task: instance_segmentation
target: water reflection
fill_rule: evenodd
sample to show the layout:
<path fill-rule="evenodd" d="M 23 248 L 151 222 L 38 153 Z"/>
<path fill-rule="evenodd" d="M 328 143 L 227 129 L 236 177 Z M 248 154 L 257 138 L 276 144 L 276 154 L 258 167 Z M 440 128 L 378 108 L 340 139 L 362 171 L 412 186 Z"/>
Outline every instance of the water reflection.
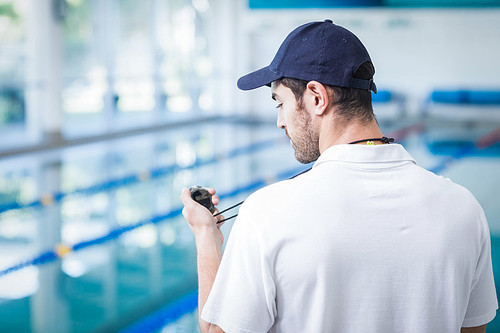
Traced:
<path fill-rule="evenodd" d="M 35 158 L 36 162 L 29 166 L 10 161 L 4 165 L 0 177 L 0 184 L 6 184 L 3 200 L 24 198 L 35 199 L 45 194 L 63 190 L 67 192 L 107 180 L 142 173 L 139 181 L 96 192 L 69 195 L 39 208 L 13 210 L 0 214 L 0 270 L 55 248 L 61 257 L 41 265 L 27 267 L 0 277 L 0 330 L 5 331 L 70 332 L 115 331 L 133 324 L 155 311 L 196 289 L 197 285 L 193 236 L 180 216 L 154 224 L 146 224 L 128 232 L 74 252 L 68 246 L 107 235 L 118 228 L 126 228 L 140 221 L 150 221 L 153 217 L 179 208 L 179 190 L 186 185 L 202 184 L 215 187 L 219 193 L 225 193 L 261 178 L 268 178 L 298 165 L 286 140 L 223 158 L 228 151 L 281 135 L 272 125 L 255 126 L 215 123 L 207 125 L 78 147 Z M 499 186 L 496 171 L 500 165 L 499 156 L 470 156 L 449 165 L 442 173 L 469 187 L 484 206 L 495 238 L 500 222 L 498 207 L 490 204 L 491 193 Z M 431 167 L 443 160 L 443 155 L 433 155 L 429 145 L 437 140 L 442 128 L 430 126 L 422 133 L 412 133 L 404 139 L 404 144 L 421 165 Z M 474 140 L 492 130 L 486 128 L 478 132 L 467 130 L 454 132 L 453 139 Z M 154 178 L 145 171 L 173 164 L 188 167 Z M 245 198 L 247 192 L 224 200 L 220 208 L 227 207 Z M 196 327 L 196 316 L 189 311 L 179 322 L 189 322 L 186 327 Z M 220 159 L 216 163 L 197 166 L 195 161 L 208 160 L 215 157 Z M 233 221 L 223 229 L 226 240 Z M 494 241 L 494 267 L 498 260 Z M 386 128 L 385 132 L 390 133 L 393 128 Z"/>

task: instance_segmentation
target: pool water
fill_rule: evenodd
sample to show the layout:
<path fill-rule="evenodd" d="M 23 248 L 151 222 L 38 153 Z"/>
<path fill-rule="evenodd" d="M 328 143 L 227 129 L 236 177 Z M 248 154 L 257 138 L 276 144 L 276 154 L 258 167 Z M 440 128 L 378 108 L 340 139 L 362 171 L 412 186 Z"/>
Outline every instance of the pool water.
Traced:
<path fill-rule="evenodd" d="M 197 284 L 194 239 L 180 213 L 179 193 L 183 187 L 197 184 L 214 187 L 222 195 L 221 208 L 228 207 L 242 200 L 257 188 L 289 176 L 307 167 L 295 161 L 292 150 L 282 131 L 276 129 L 274 124 L 229 120 L 211 122 L 159 132 L 7 159 L 0 162 L 0 295 L 0 332 L 197 332 L 196 295 Z M 500 205 L 498 199 L 500 184 L 500 136 L 495 135 L 498 125 L 444 124 L 409 120 L 402 123 L 382 124 L 383 133 L 396 137 L 422 166 L 469 188 L 484 208 L 491 230 L 493 263 L 498 288 L 500 281 Z M 488 332 L 500 332 L 500 318 L 489 324 Z M 226 240 L 233 222 L 228 222 L 223 228 Z"/>

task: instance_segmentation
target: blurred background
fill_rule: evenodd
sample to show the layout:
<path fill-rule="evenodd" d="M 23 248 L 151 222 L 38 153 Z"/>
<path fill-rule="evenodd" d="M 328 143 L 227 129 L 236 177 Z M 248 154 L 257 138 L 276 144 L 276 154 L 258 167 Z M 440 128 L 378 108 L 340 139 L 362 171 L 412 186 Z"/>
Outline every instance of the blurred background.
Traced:
<path fill-rule="evenodd" d="M 237 77 L 269 64 L 284 37 L 299 24 L 328 18 L 354 32 L 366 46 L 376 67 L 375 81 L 380 92 L 373 96 L 375 115 L 385 134 L 405 146 L 421 166 L 469 188 L 484 208 L 491 229 L 493 265 L 498 288 L 500 284 L 500 67 L 500 0 L 59 0 L 0 0 L 0 332 L 197 332 L 197 284 L 194 239 L 180 214 L 180 188 L 197 184 L 215 187 L 222 198 L 220 208 L 230 207 L 261 187 L 307 169 L 294 160 L 293 152 L 282 132 L 275 127 L 276 112 L 267 87 L 243 93 L 236 88 Z M 488 325 L 488 332 L 500 332 L 500 318 Z M 223 227 L 227 239 L 232 223 Z"/>

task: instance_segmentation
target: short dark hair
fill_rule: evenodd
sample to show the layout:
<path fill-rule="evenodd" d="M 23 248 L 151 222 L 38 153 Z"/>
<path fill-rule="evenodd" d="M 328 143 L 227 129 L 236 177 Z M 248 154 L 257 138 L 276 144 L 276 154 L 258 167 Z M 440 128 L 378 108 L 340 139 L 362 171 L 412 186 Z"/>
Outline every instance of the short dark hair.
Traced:
<path fill-rule="evenodd" d="M 332 96 L 332 104 L 336 109 L 339 116 L 347 123 L 351 122 L 353 119 L 357 119 L 364 123 L 368 123 L 376 118 L 373 113 L 371 91 L 362 89 L 341 87 L 328 85 L 324 85 L 331 90 Z M 301 104 L 303 95 L 306 89 L 308 81 L 286 77 L 276 80 L 276 86 L 282 85 L 291 89 L 298 103 Z M 375 71 L 374 67 L 371 62 L 365 62 L 360 65 L 353 75 L 354 78 L 365 79 L 372 79 L 374 75 Z"/>

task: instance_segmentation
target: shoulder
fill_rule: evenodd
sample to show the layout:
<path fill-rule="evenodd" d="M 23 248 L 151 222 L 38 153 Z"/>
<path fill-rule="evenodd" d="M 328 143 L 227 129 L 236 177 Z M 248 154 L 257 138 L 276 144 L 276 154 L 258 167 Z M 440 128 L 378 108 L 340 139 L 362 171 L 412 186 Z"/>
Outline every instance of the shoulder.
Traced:
<path fill-rule="evenodd" d="M 422 168 L 418 168 L 422 170 L 424 184 L 428 186 L 430 190 L 436 191 L 440 191 L 440 193 L 435 193 L 444 196 L 446 195 L 450 201 L 460 201 L 464 203 L 468 203 L 476 208 L 480 208 L 480 206 L 476 199 L 469 189 L 459 184 L 454 182 L 453 180 L 424 169 Z"/>
<path fill-rule="evenodd" d="M 286 201 L 287 198 L 295 196 L 297 192 L 301 185 L 311 172 L 307 172 L 291 179 L 284 180 L 273 183 L 262 188 L 256 191 L 249 196 L 245 201 L 245 203 L 242 208 L 247 207 L 253 207 L 257 206 L 262 207 L 274 206 L 278 203 L 282 203 Z"/>
<path fill-rule="evenodd" d="M 256 191 L 249 196 L 245 201 L 240 210 L 242 213 L 249 210 L 254 211 L 258 208 L 260 210 L 265 209 L 265 210 L 269 209 L 274 206 L 279 202 L 281 202 L 287 198 L 294 189 L 294 184 L 293 180 L 284 180 L 267 186 Z"/>
<path fill-rule="evenodd" d="M 464 186 L 454 182 L 452 179 L 437 175 L 422 168 L 423 177 L 420 184 L 425 186 L 427 195 L 431 197 L 428 199 L 434 201 L 440 208 L 440 210 L 447 211 L 450 217 L 454 217 L 456 221 L 462 221 L 477 230 L 484 236 L 488 231 L 488 226 L 484 212 L 480 204 L 471 191 Z"/>
<path fill-rule="evenodd" d="M 304 183 L 304 179 L 308 173 L 290 179 L 279 181 L 266 186 L 256 191 L 249 196 L 241 207 L 238 216 L 238 223 L 260 224 L 262 228 L 265 224 L 267 228 L 275 224 L 267 222 L 279 219 L 290 210 L 290 206 L 297 202 L 301 187 Z"/>

